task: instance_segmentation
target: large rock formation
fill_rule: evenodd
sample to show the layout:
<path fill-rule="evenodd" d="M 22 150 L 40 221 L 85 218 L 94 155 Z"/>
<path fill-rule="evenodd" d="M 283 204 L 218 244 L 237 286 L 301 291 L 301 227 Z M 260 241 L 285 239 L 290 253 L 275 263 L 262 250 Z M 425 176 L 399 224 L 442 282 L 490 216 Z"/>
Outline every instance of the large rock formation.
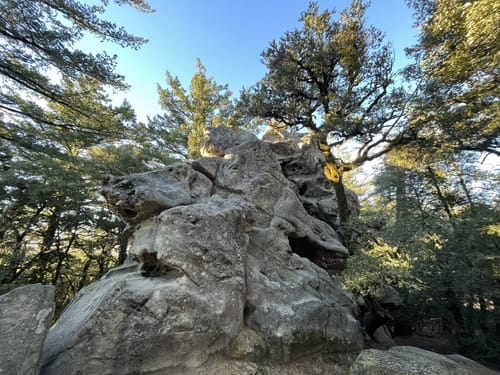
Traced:
<path fill-rule="evenodd" d="M 0 297 L 0 374 L 11 375 L 35 375 L 39 373 L 42 347 L 52 319 L 55 307 L 54 296 L 54 287 L 36 284 L 19 287 Z"/>
<path fill-rule="evenodd" d="M 333 190 L 323 175 L 322 155 L 306 137 L 285 138 L 282 134 L 267 135 L 263 141 L 249 133 L 233 133 L 222 127 L 208 132 L 202 144 L 202 159 L 177 163 L 157 171 L 107 179 L 102 193 L 127 224 L 130 235 L 129 258 L 127 263 L 110 271 L 105 277 L 80 291 L 52 328 L 45 343 L 43 374 L 75 375 L 80 374 L 218 374 L 302 374 L 339 373 L 347 369 L 364 346 L 364 337 L 358 318 L 359 308 L 352 297 L 344 292 L 329 273 L 343 267 L 348 253 L 335 229 L 339 223 Z M 355 195 L 349 192 L 351 213 L 356 214 L 359 208 Z"/>
<path fill-rule="evenodd" d="M 101 280 L 82 290 L 68 307 L 51 331 L 46 341 L 43 374 L 84 374 L 203 373 L 210 366 L 247 361 L 287 362 L 310 354 L 360 351 L 364 342 L 360 324 L 356 319 L 358 307 L 325 270 L 344 262 L 348 252 L 335 230 L 334 196 L 322 176 L 321 154 L 305 141 L 301 146 L 289 140 L 281 141 L 284 151 L 278 152 L 279 143 L 269 144 L 248 133 L 233 133 L 224 128 L 215 128 L 206 136 L 202 150 L 205 158 L 178 163 L 157 171 L 108 179 L 102 192 L 130 228 L 130 260 L 128 264 L 113 270 Z M 310 212 L 321 212 L 323 217 Z"/>

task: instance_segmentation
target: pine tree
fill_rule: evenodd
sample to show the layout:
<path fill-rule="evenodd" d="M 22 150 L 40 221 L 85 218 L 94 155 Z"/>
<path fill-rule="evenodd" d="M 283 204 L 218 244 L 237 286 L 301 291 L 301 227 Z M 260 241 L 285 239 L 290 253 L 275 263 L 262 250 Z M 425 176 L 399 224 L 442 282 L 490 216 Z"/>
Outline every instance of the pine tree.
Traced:
<path fill-rule="evenodd" d="M 47 128 L 58 128 L 64 130 L 82 132 L 94 132 L 87 125 L 100 114 L 74 96 L 68 96 L 62 85 L 83 79 L 95 80 L 99 85 L 121 89 L 127 88 L 122 77 L 115 72 L 116 58 L 103 52 L 94 54 L 74 48 L 75 43 L 85 35 L 90 34 L 125 47 L 138 48 L 145 40 L 127 33 L 124 29 L 99 17 L 109 2 L 104 1 L 99 5 L 87 5 L 77 1 L 1 0 L 0 5 L 0 76 L 2 80 L 0 91 L 0 140 L 4 148 L 13 145 L 43 151 L 44 143 L 43 131 Z M 59 105 L 90 119 L 87 124 L 57 123 L 47 113 L 48 102 Z M 119 0 L 115 3 L 132 5 L 140 11 L 152 11 L 144 0 Z"/>
<path fill-rule="evenodd" d="M 184 88 L 177 77 L 172 76 L 167 70 L 166 77 L 168 87 L 164 89 L 159 84 L 157 87 L 161 105 L 166 113 L 153 119 L 149 124 L 148 131 L 152 134 L 159 134 L 159 140 L 167 151 L 181 156 L 195 158 L 200 156 L 200 141 L 206 129 L 223 125 L 233 128 L 239 126 L 236 111 L 231 97 L 232 93 L 226 85 L 218 85 L 213 78 L 207 76 L 206 69 L 198 58 L 196 62 L 197 69 L 190 82 L 189 91 Z"/>
<path fill-rule="evenodd" d="M 106 92 L 107 88 L 126 89 L 123 78 L 114 72 L 116 60 L 105 53 L 98 54 L 86 53 L 72 47 L 87 33 L 121 45 L 137 48 L 145 41 L 100 18 L 108 1 L 103 1 L 101 6 L 89 6 L 76 1 L 18 1 L 2 0 L 0 12 L 0 74 L 2 81 L 0 92 L 0 211 L 0 282 L 2 291 L 19 284 L 39 282 L 56 285 L 57 310 L 62 308 L 82 286 L 103 274 L 107 269 L 123 260 L 122 223 L 105 208 L 98 192 L 103 172 L 126 173 L 147 169 L 140 156 L 131 166 L 130 159 L 122 158 L 121 147 L 133 147 L 138 128 L 135 123 L 135 115 L 130 105 L 112 106 Z M 143 0 L 117 0 L 118 4 L 134 5 L 138 10 L 151 10 Z"/>

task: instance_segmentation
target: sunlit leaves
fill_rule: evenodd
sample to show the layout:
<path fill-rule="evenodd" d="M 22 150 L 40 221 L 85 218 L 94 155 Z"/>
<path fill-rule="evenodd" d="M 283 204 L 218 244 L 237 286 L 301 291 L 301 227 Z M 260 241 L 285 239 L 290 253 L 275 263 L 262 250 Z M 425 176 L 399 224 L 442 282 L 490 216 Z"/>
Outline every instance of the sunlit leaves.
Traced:
<path fill-rule="evenodd" d="M 421 28 L 419 43 L 411 52 L 418 64 L 408 69 L 413 78 L 419 79 L 421 91 L 416 101 L 410 124 L 420 140 L 419 144 L 424 144 L 435 152 L 457 152 L 462 150 L 500 154 L 499 147 L 500 125 L 499 119 L 500 107 L 499 70 L 500 62 L 500 36 L 498 32 L 498 16 L 500 9 L 498 2 L 486 0 L 465 1 L 461 0 L 437 0 L 433 1 L 416 0 L 411 2 L 417 10 L 423 12 L 418 15 Z"/>
<path fill-rule="evenodd" d="M 371 294 L 384 282 L 399 286 L 399 290 L 406 297 L 404 309 L 398 319 L 408 319 L 413 328 L 419 320 L 435 317 L 442 319 L 446 330 L 459 342 L 462 350 L 481 345 L 477 355 L 494 358 L 499 356 L 500 344 L 491 331 L 495 324 L 498 301 L 499 256 L 498 215 L 489 175 L 475 169 L 473 165 L 465 160 L 439 160 L 435 158 L 427 160 L 432 162 L 432 174 L 426 167 L 426 163 L 417 160 L 405 163 L 406 168 L 387 164 L 374 181 L 373 197 L 365 200 L 362 215 L 369 222 L 377 222 L 378 218 L 383 217 L 385 226 L 379 226 L 376 234 L 382 255 L 366 246 L 360 245 L 361 250 L 350 259 L 348 285 Z M 408 261 L 409 268 L 396 268 Z"/>
<path fill-rule="evenodd" d="M 207 77 L 206 69 L 198 58 L 196 72 L 191 79 L 189 89 L 184 88 L 177 77 L 172 76 L 168 71 L 166 75 L 167 87 L 163 88 L 158 84 L 157 89 L 164 114 L 153 119 L 148 125 L 149 130 L 154 134 L 158 134 L 162 143 L 168 143 L 165 149 L 175 155 L 194 157 L 200 156 L 200 141 L 206 129 L 223 125 L 233 128 L 239 126 L 237 114 L 231 97 L 232 93 L 226 85 L 218 85 L 212 77 Z"/>
<path fill-rule="evenodd" d="M 138 48 L 145 40 L 127 33 L 123 28 L 101 18 L 105 6 L 91 6 L 76 1 L 72 1 L 2 0 L 0 4 L 0 72 L 1 83 L 0 90 L 0 139 L 27 148 L 40 146 L 31 144 L 25 139 L 40 137 L 40 126 L 66 128 L 78 131 L 78 124 L 66 124 L 54 123 L 47 111 L 48 103 L 65 107 L 69 111 L 74 111 L 91 119 L 94 108 L 75 96 L 68 95 L 61 82 L 67 87 L 72 83 L 77 84 L 78 80 L 92 80 L 101 86 L 122 89 L 126 87 L 122 77 L 114 71 L 116 64 L 116 58 L 103 52 L 85 52 L 74 48 L 76 42 L 87 33 L 126 47 Z M 147 4 L 141 0 L 129 0 L 120 2 L 134 5 L 140 10 L 148 11 Z"/>
<path fill-rule="evenodd" d="M 290 127 L 304 127 L 312 131 L 322 143 L 327 144 L 327 136 L 334 133 L 337 147 L 348 142 L 354 152 L 344 166 L 346 170 L 378 157 L 396 145 L 405 142 L 403 116 L 406 97 L 404 91 L 394 88 L 393 56 L 390 45 L 384 42 L 383 34 L 374 28 L 365 26 L 366 3 L 356 0 L 336 18 L 333 11 L 327 10 L 321 11 L 317 3 L 311 2 L 308 8 L 301 16 L 302 27 L 285 33 L 278 41 L 272 41 L 268 49 L 261 54 L 268 69 L 266 75 L 257 85 L 243 92 L 241 97 L 244 108 L 250 115 L 260 119 L 278 121 Z M 337 167 L 342 167 L 343 161 L 336 160 Z"/>
<path fill-rule="evenodd" d="M 392 246 L 380 238 L 369 241 L 353 255 L 349 259 L 348 266 L 342 275 L 344 286 L 350 290 L 357 290 L 362 294 L 376 297 L 380 297 L 383 291 L 384 285 L 392 285 L 397 287 L 416 288 L 420 287 L 419 283 L 412 273 L 413 261 L 408 254 L 402 251 L 396 246 Z"/>

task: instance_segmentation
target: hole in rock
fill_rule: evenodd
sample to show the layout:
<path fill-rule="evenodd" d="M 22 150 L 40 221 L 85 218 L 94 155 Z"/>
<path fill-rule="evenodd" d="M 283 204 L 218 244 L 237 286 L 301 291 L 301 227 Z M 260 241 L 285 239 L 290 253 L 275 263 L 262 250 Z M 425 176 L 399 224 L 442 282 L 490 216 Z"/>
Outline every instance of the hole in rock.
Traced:
<path fill-rule="evenodd" d="M 327 223 L 335 229 L 334 225 L 332 225 L 332 221 L 330 217 L 329 217 L 319 208 L 317 204 L 310 202 L 304 200 L 302 203 L 304 207 L 308 214 L 314 217 Z"/>
<path fill-rule="evenodd" d="M 142 262 L 141 271 L 141 275 L 145 277 L 150 277 L 167 276 L 173 278 L 181 277 L 183 274 L 182 270 L 176 268 L 168 265 L 161 261 L 157 260 L 157 252 L 151 252 L 145 249 L 144 248 L 137 258 Z"/>
<path fill-rule="evenodd" d="M 243 316 L 245 320 L 248 318 L 255 312 L 256 308 L 253 304 L 247 301 L 245 304 L 243 311 Z"/>
<path fill-rule="evenodd" d="M 122 211 L 121 209 L 122 216 L 126 217 L 127 218 L 134 218 L 137 214 L 138 213 L 134 210 L 130 209 L 123 209 Z"/>
<path fill-rule="evenodd" d="M 155 274 L 158 269 L 158 267 L 157 252 L 148 252 L 147 250 L 143 250 L 140 255 L 140 258 L 143 264 L 142 263 L 141 272 L 142 276 L 151 276 Z"/>
<path fill-rule="evenodd" d="M 298 181 L 296 184 L 297 193 L 301 196 L 305 195 L 305 194 L 307 191 L 308 187 L 307 182 L 303 181 Z"/>
<path fill-rule="evenodd" d="M 297 238 L 289 237 L 289 242 L 292 252 L 293 252 L 300 256 L 308 259 L 312 262 L 323 268 L 330 270 L 341 270 L 345 268 L 346 264 L 346 258 L 341 256 L 341 255 L 325 249 L 312 242 L 306 238 Z"/>

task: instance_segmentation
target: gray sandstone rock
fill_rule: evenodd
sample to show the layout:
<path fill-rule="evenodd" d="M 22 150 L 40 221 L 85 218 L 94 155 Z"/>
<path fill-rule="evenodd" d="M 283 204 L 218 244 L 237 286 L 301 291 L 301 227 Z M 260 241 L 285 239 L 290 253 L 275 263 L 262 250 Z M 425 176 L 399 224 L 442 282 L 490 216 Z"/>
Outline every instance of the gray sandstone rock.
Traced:
<path fill-rule="evenodd" d="M 202 204 L 198 204 L 166 210 L 160 216 L 144 221 L 135 232 L 130 251 L 142 264 L 142 269 L 134 272 L 116 273 L 82 290 L 64 312 L 49 334 L 45 345 L 43 374 L 105 374 L 170 373 L 179 369 L 186 373 L 203 364 L 209 357 L 225 348 L 241 329 L 244 305 L 244 251 L 248 242 L 245 214 L 249 206 L 241 200 L 224 200 L 215 197 Z"/>
<path fill-rule="evenodd" d="M 356 317 L 359 312 L 356 304 L 327 273 L 326 269 L 336 259 L 345 259 L 348 253 L 331 224 L 308 212 L 296 190 L 296 184 L 283 174 L 283 166 L 270 145 L 245 132 L 233 133 L 224 128 L 211 129 L 203 143 L 205 157 L 172 165 L 162 170 L 123 177 L 110 177 L 103 189 L 103 194 L 130 227 L 130 263 L 110 271 L 102 280 L 83 289 L 63 313 L 48 335 L 45 346 L 43 374 L 194 374 L 210 367 L 214 369 L 243 367 L 254 368 L 253 361 L 287 363 L 308 355 L 359 351 L 363 346 L 363 333 Z M 303 168 L 316 170 L 315 156 L 303 159 L 310 160 Z"/>
<path fill-rule="evenodd" d="M 373 335 L 373 338 L 380 347 L 382 349 L 388 349 L 396 345 L 395 341 L 393 340 L 392 335 L 389 328 L 388 329 L 387 325 L 382 325 L 376 329 Z"/>
<path fill-rule="evenodd" d="M 254 141 L 258 139 L 255 135 L 249 132 L 238 130 L 232 130 L 223 126 L 207 129 L 206 136 L 202 138 L 200 145 L 200 152 L 202 156 L 217 157 L 223 157 L 229 148 L 242 144 L 249 141 Z"/>
<path fill-rule="evenodd" d="M 496 375 L 500 374 L 500 372 L 492 370 L 470 359 L 458 354 L 449 354 L 445 356 L 454 361 L 460 365 L 467 370 L 470 374 L 477 375 Z"/>
<path fill-rule="evenodd" d="M 382 296 L 378 301 L 383 307 L 387 308 L 396 309 L 402 306 L 402 300 L 401 296 L 397 290 L 391 286 L 386 284 L 387 285 L 383 285 L 383 292 Z"/>
<path fill-rule="evenodd" d="M 102 193 L 113 206 L 115 210 L 126 223 L 133 225 L 158 214 L 165 209 L 177 206 L 192 204 L 197 198 L 209 196 L 211 189 L 211 182 L 206 176 L 196 171 L 186 164 L 182 163 L 177 163 L 160 170 L 150 172 L 134 174 L 124 177 L 107 176 Z"/>
<path fill-rule="evenodd" d="M 55 307 L 53 286 L 36 284 L 19 287 L 0 297 L 0 375 L 34 375 L 39 373 L 41 360 L 42 347 L 53 316 Z"/>
<path fill-rule="evenodd" d="M 371 349 L 365 350 L 360 353 L 351 367 L 349 374 L 352 375 L 430 375 L 473 375 L 482 374 L 476 370 L 481 369 L 489 370 L 478 364 L 472 361 L 476 365 L 466 364 L 460 360 L 455 360 L 452 358 L 422 349 L 409 346 L 396 346 L 386 351 Z M 484 372 L 485 375 L 491 372 Z"/>
<path fill-rule="evenodd" d="M 271 134 L 264 137 L 267 143 L 246 132 L 233 132 L 221 126 L 209 130 L 202 142 L 202 159 L 177 163 L 157 171 L 107 179 L 102 194 L 130 227 L 129 262 L 112 270 L 99 281 L 81 290 L 49 332 L 44 347 L 42 375 L 164 374 L 181 375 L 331 374 L 345 373 L 353 358 L 364 346 L 363 332 L 357 318 L 360 312 L 353 296 L 344 292 L 328 272 L 344 261 L 348 253 L 335 229 L 338 219 L 334 190 L 324 176 L 322 155 L 308 137 Z M 360 374 L 375 363 L 392 363 L 411 354 L 392 348 L 389 352 L 363 351 L 352 368 L 353 374 Z M 437 368 L 455 369 L 462 368 L 451 359 L 413 352 L 416 356 L 415 365 L 429 361 Z M 355 194 L 348 191 L 350 212 L 355 215 L 360 211 Z M 387 295 L 389 304 L 397 302 L 396 294 Z"/>

